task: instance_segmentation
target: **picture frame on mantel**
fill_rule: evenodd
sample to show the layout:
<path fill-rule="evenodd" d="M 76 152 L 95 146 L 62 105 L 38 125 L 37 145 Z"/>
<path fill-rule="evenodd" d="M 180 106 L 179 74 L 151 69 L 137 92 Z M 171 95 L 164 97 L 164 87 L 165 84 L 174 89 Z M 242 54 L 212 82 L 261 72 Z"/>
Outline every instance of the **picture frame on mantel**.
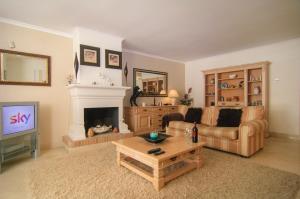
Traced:
<path fill-rule="evenodd" d="M 117 69 L 123 70 L 122 69 L 122 52 L 110 50 L 106 49 L 105 52 L 106 68 Z"/>
<path fill-rule="evenodd" d="M 82 65 L 86 65 L 91 66 L 100 67 L 100 48 L 86 45 L 80 44 L 80 64 Z"/>

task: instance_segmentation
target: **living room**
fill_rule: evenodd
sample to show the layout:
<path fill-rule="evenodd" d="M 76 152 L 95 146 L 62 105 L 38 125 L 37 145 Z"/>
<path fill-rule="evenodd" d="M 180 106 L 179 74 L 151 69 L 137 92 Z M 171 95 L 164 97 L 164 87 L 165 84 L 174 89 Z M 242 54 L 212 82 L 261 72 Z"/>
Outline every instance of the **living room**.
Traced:
<path fill-rule="evenodd" d="M 47 1 L 43 3 L 32 1 L 5 0 L 0 2 L 0 155 L 0 198 L 251 198 L 300 198 L 300 66 L 300 1 L 260 0 L 245 2 L 233 0 L 227 2 L 205 1 L 104 1 Z M 20 131 L 5 126 L 6 109 L 19 111 L 19 107 L 32 108 L 30 115 L 18 115 L 10 119 L 13 123 L 33 121 L 32 126 Z M 41 69 L 31 71 L 34 79 L 24 80 L 26 72 L 12 64 L 9 72 L 8 63 L 19 63 L 20 56 L 42 64 Z M 151 144 L 145 140 L 157 141 L 155 136 L 165 136 L 161 143 Z M 109 125 L 94 123 L 107 118 L 111 121 Z M 149 149 L 158 149 L 152 154 L 148 154 Z M 172 140 L 178 143 L 167 146 Z M 191 141 L 197 137 L 197 144 Z M 6 61 L 14 57 L 14 62 Z M 224 122 L 235 123 L 228 126 Z"/>

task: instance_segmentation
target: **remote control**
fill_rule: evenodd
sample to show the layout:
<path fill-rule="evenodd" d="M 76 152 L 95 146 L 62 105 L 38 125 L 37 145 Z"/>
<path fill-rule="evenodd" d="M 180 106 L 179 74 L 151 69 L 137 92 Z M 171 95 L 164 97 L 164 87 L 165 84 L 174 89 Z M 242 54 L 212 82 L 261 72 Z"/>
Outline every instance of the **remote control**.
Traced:
<path fill-rule="evenodd" d="M 155 148 L 150 150 L 149 149 L 148 154 L 150 154 L 155 153 L 161 151 L 161 148 Z"/>
<path fill-rule="evenodd" d="M 155 152 L 154 155 L 157 155 L 155 156 L 160 155 L 166 152 L 164 151 L 157 151 L 159 152 Z"/>

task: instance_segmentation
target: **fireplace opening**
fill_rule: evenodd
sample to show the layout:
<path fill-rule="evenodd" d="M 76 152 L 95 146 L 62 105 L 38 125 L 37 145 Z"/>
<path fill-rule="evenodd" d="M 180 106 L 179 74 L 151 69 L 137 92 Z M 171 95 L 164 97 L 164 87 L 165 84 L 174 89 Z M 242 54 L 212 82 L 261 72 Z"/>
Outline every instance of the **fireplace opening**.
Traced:
<path fill-rule="evenodd" d="M 94 133 L 102 133 L 109 132 L 114 128 L 119 128 L 118 107 L 111 107 L 107 108 L 84 108 L 84 119 L 85 133 L 87 138 L 87 133 L 89 128 L 95 128 L 100 131 Z"/>

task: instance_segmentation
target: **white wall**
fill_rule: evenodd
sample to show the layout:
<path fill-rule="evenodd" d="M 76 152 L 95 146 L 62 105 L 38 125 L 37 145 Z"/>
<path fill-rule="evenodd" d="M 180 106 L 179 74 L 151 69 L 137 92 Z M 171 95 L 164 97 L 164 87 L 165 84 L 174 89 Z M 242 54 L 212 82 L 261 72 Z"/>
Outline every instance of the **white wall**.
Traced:
<path fill-rule="evenodd" d="M 78 76 L 78 83 L 85 84 L 92 84 L 95 80 L 95 82 L 99 83 L 99 76 L 100 72 L 111 79 L 115 86 L 122 86 L 122 70 L 112 69 L 105 68 L 105 49 L 117 51 L 122 51 L 122 44 L 123 38 L 117 37 L 99 32 L 83 28 L 77 28 L 74 32 L 73 44 L 74 56 L 76 51 L 78 58 L 80 64 L 80 44 L 92 46 L 100 48 L 100 67 L 80 65 L 80 68 Z"/>
<path fill-rule="evenodd" d="M 234 52 L 187 62 L 185 72 L 186 88 L 192 87 L 196 106 L 203 106 L 203 91 L 202 87 L 203 83 L 203 77 L 202 70 L 237 65 L 262 61 L 270 61 L 269 75 L 270 79 L 269 85 L 269 113 L 270 131 L 283 134 L 300 135 L 300 117 L 299 113 L 300 107 L 300 98 L 299 94 L 300 80 L 300 38 L 295 39 L 273 44 Z M 275 78 L 279 78 L 279 81 L 275 81 Z"/>

